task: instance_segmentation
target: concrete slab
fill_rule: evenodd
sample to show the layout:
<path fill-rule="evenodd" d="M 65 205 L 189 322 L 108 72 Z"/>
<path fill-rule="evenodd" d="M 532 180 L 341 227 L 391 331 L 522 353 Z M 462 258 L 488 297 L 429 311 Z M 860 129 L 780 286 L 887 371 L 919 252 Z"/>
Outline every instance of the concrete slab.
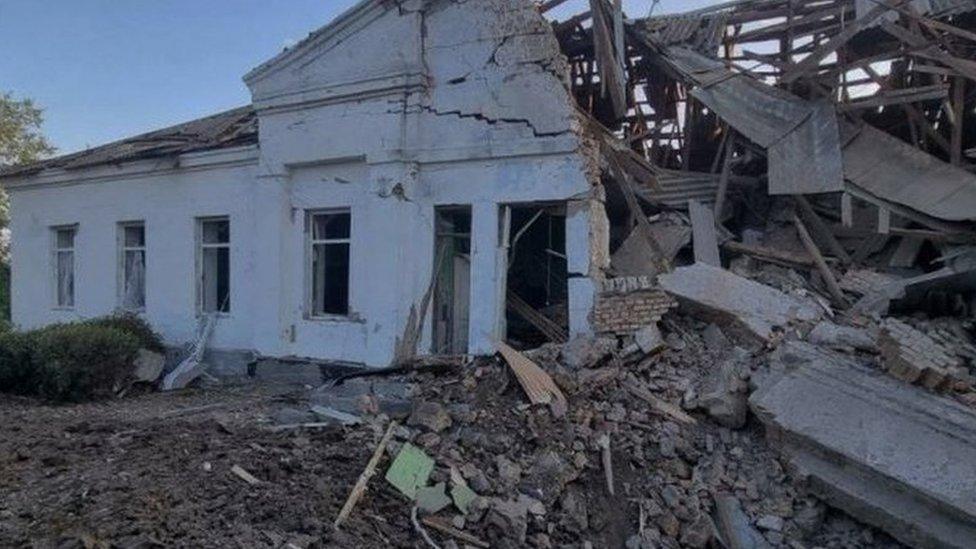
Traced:
<path fill-rule="evenodd" d="M 670 273 L 660 276 L 658 280 L 661 288 L 675 296 L 682 308 L 711 320 L 727 324 L 741 335 L 767 341 L 774 337 L 776 328 L 785 327 L 797 321 L 813 322 L 820 319 L 822 311 L 813 305 L 772 288 L 710 265 L 698 263 L 692 266 L 679 268 Z"/>
<path fill-rule="evenodd" d="M 970 548 L 976 535 L 976 413 L 972 410 L 894 379 L 851 358 L 804 343 L 789 342 L 773 355 L 773 372 L 759 383 L 759 389 L 749 399 L 752 410 L 766 426 L 768 438 L 779 446 L 792 467 L 808 478 L 812 489 L 829 504 L 882 529 L 904 543 L 919 548 Z"/>

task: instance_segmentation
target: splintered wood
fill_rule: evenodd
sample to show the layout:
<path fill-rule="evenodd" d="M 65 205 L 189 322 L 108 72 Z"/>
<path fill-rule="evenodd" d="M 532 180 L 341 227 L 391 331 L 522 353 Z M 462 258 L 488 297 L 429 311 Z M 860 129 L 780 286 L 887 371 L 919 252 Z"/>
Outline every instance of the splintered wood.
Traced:
<path fill-rule="evenodd" d="M 363 472 L 358 479 L 334 523 L 334 528 L 338 529 L 341 525 L 348 517 L 357 503 L 365 493 L 368 482 L 375 474 L 377 465 L 390 441 L 395 430 L 398 425 L 396 421 L 392 421 L 377 447 Z"/>
<path fill-rule="evenodd" d="M 568 409 L 568 404 L 564 395 L 549 375 L 532 361 L 505 343 L 497 341 L 494 346 L 508 364 L 533 404 L 547 404 L 557 418 L 565 415 Z"/>

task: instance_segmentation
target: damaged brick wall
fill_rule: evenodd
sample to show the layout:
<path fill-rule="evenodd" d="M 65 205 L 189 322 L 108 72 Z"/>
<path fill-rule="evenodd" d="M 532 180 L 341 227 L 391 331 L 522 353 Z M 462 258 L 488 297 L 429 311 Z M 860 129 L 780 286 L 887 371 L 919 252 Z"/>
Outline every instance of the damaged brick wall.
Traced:
<path fill-rule="evenodd" d="M 622 335 L 630 334 L 642 328 L 659 322 L 665 313 L 678 304 L 668 293 L 655 289 L 651 277 L 626 277 L 606 280 L 596 302 L 592 316 L 592 323 L 597 333 Z"/>

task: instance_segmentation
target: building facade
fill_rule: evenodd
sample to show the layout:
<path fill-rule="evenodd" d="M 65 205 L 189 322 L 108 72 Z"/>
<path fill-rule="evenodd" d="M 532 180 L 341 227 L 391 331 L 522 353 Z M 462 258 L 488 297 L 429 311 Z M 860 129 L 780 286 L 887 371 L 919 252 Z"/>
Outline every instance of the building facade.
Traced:
<path fill-rule="evenodd" d="M 84 152 L 5 172 L 1 180 L 12 196 L 12 321 L 23 329 L 132 309 L 142 315 L 174 346 L 194 339 L 202 314 L 218 314 L 211 348 L 273 357 L 296 356 L 387 366 L 410 318 L 423 318 L 419 353 L 485 353 L 512 328 L 512 299 L 528 304 L 571 333 L 588 333 L 596 286 L 608 260 L 608 228 L 597 164 L 570 92 L 565 61 L 549 25 L 528 0 L 366 1 L 244 77 L 254 105 Z"/>

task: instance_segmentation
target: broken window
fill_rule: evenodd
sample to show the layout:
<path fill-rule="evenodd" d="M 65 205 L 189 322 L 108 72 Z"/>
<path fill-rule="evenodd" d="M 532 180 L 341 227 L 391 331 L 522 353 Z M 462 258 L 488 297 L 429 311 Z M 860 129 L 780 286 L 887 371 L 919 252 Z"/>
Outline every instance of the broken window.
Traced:
<path fill-rule="evenodd" d="M 199 288 L 198 297 L 201 310 L 206 313 L 217 312 L 226 313 L 230 312 L 230 223 L 228 218 L 208 218 L 198 220 L 199 248 L 198 256 L 199 280 Z"/>
<path fill-rule="evenodd" d="M 120 289 L 120 305 L 123 310 L 132 311 L 138 311 L 145 308 L 145 283 L 146 251 L 145 230 L 144 223 L 124 223 L 119 225 L 119 236 L 120 250 L 119 254 Z"/>
<path fill-rule="evenodd" d="M 503 206 L 501 214 L 501 244 L 507 248 L 507 270 L 505 304 L 507 311 L 504 332 L 507 340 L 519 346 L 536 346 L 548 341 L 566 342 L 568 329 L 568 266 L 566 254 L 566 209 L 564 204 Z"/>
<path fill-rule="evenodd" d="M 311 316 L 349 315 L 350 240 L 351 224 L 351 215 L 349 211 L 309 212 L 306 229 L 308 252 L 309 306 Z"/>
<path fill-rule="evenodd" d="M 54 233 L 53 237 L 54 241 L 53 259 L 55 270 L 56 306 L 62 308 L 73 308 L 75 303 L 74 298 L 75 287 L 74 280 L 74 246 L 77 227 L 59 227 L 53 229 Z"/>
<path fill-rule="evenodd" d="M 471 207 L 455 207 L 439 207 L 435 209 L 435 267 L 437 279 L 434 296 L 433 335 L 433 353 L 438 354 L 466 354 L 468 349 L 470 277 L 471 264 Z"/>

